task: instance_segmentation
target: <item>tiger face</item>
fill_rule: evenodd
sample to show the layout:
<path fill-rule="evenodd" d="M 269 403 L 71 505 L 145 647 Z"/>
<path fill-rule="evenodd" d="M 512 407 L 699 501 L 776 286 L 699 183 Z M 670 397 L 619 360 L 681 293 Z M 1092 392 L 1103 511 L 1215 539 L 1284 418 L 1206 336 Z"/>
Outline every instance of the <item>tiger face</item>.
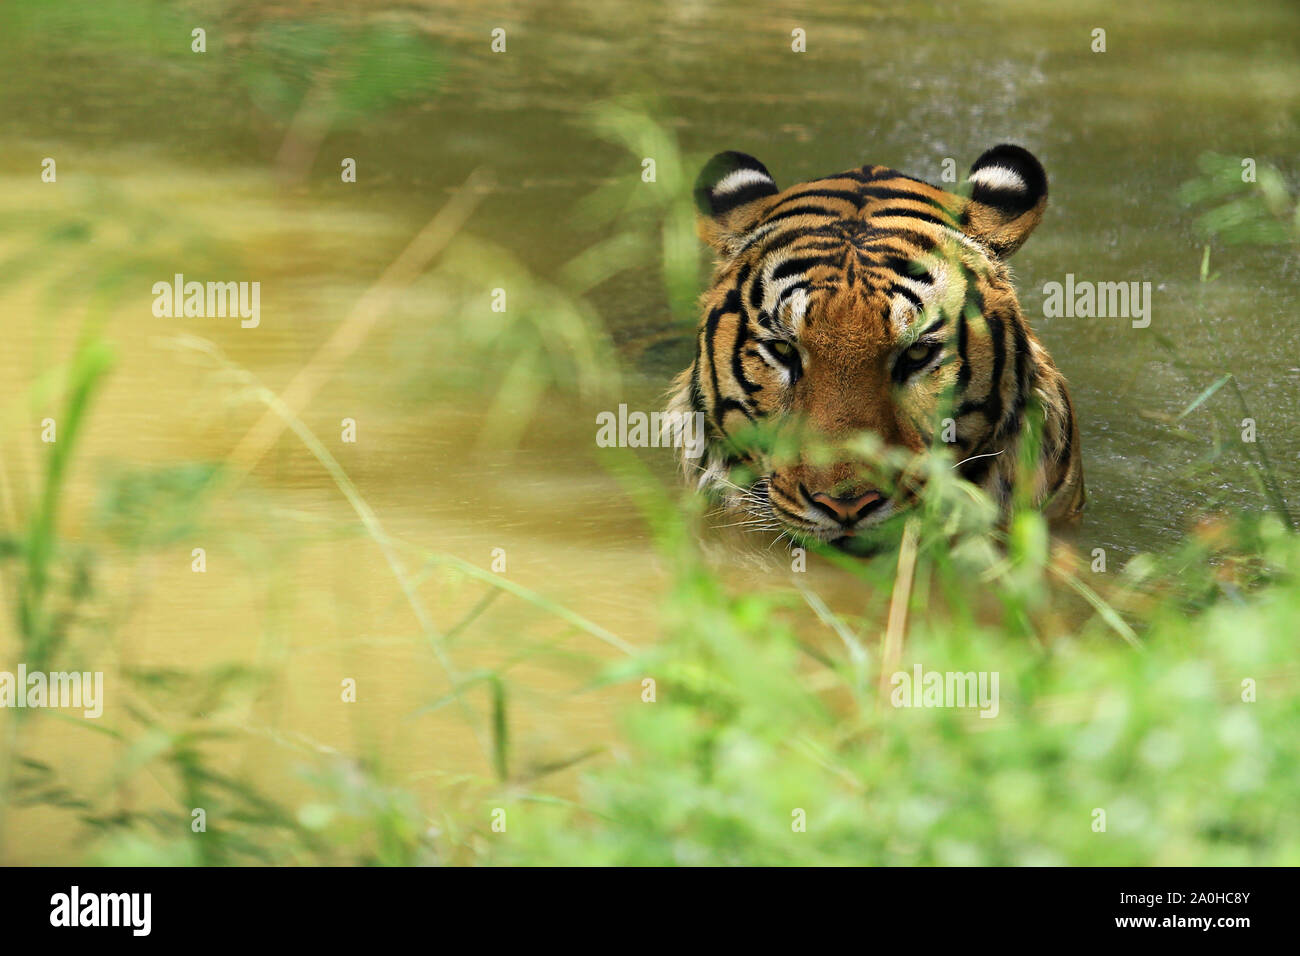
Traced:
<path fill-rule="evenodd" d="M 673 385 L 669 421 L 697 412 L 706 420 L 706 454 L 682 462 L 691 479 L 752 527 L 841 545 L 910 507 L 921 488 L 901 459 L 926 455 L 940 442 L 951 449 L 961 473 L 1006 508 L 1017 476 L 1019 444 L 1031 406 L 1042 414 L 1030 495 L 1056 521 L 1075 517 L 1084 499 L 1077 429 L 1066 383 L 1024 319 L 1005 260 L 1040 222 L 1046 204 L 1047 180 L 1040 163 L 1023 148 L 1002 144 L 977 159 L 962 190 L 950 193 L 882 166 L 868 166 L 780 191 L 767 169 L 750 155 L 722 152 L 708 163 L 696 183 L 699 234 L 719 255 L 712 286 L 704 296 L 695 360 Z"/>

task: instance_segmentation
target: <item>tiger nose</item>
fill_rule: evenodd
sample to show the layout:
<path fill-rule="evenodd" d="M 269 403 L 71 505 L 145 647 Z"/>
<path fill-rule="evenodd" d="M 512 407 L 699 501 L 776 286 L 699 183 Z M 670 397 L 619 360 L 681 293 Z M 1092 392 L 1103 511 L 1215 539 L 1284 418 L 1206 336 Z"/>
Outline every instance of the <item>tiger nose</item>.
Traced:
<path fill-rule="evenodd" d="M 884 496 L 878 491 L 873 489 L 859 496 L 835 497 L 822 493 L 811 494 L 810 498 L 816 504 L 827 510 L 843 522 L 849 522 L 862 516 L 866 511 L 884 500 Z"/>

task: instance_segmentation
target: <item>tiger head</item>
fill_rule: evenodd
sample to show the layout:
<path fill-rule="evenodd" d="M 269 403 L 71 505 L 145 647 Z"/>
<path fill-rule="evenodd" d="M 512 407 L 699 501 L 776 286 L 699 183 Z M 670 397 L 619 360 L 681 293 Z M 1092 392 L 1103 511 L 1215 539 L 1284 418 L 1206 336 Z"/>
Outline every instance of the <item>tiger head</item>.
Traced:
<path fill-rule="evenodd" d="M 1030 403 L 1042 410 L 1043 428 L 1032 498 L 1051 503 L 1053 518 L 1079 511 L 1083 497 L 1077 433 L 1065 383 L 1023 318 L 1005 261 L 1041 221 L 1047 198 L 1047 179 L 1040 163 L 1020 146 L 1000 145 L 980 156 L 957 192 L 943 190 L 885 167 L 868 166 L 780 190 L 764 165 L 748 155 L 727 151 L 708 161 L 695 186 L 699 236 L 719 254 L 712 286 L 705 294 L 694 362 L 673 384 L 668 422 L 694 415 L 705 422 L 704 454 L 682 460 L 689 477 L 752 527 L 841 544 L 909 507 L 919 488 L 895 462 L 904 455 L 923 456 L 939 442 L 946 443 L 963 475 L 1005 506 L 1016 478 L 1016 449 Z M 781 454 L 751 436 L 760 428 L 792 438 L 794 451 Z M 865 435 L 889 455 L 845 451 Z"/>

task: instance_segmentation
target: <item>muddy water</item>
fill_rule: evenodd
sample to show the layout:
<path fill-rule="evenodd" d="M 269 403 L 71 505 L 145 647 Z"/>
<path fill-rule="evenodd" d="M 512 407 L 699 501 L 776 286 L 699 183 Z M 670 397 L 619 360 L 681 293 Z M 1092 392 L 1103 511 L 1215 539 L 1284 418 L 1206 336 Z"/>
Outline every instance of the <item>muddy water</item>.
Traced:
<path fill-rule="evenodd" d="M 258 106 L 250 91 L 229 85 L 266 20 L 314 17 L 290 4 L 206 18 L 213 41 L 204 61 L 162 34 L 99 23 L 73 30 L 58 4 L 13 8 L 0 55 L 0 254 L 7 263 L 0 292 L 0 454 L 5 528 L 18 524 L 40 487 L 40 420 L 58 415 L 58 373 L 85 322 L 100 321 L 117 359 L 82 436 L 63 514 L 68 545 L 94 550 L 99 593 L 70 665 L 109 673 L 105 726 L 130 727 L 111 699 L 125 670 L 253 665 L 263 680 L 193 719 L 183 694 L 140 698 L 168 726 L 227 726 L 240 732 L 219 759 L 284 797 L 308 793 L 293 769 L 320 751 L 367 755 L 436 807 L 453 804 L 460 775 L 489 777 L 482 687 L 467 692 L 472 717 L 441 701 L 451 683 L 383 553 L 317 459 L 294 434 L 283 434 L 242 484 L 220 494 L 190 523 L 145 510 L 160 539 L 137 547 L 105 525 L 105 493 L 122 476 L 224 459 L 262 414 L 236 379 L 175 337 L 194 335 L 273 390 L 283 389 L 473 169 L 492 175 L 463 233 L 501 249 L 539 280 L 605 236 L 578 213 L 593 189 L 640 174 L 639 160 L 591 134 L 582 122 L 593 103 L 630 96 L 661 121 L 695 160 L 725 147 L 757 154 L 783 185 L 871 161 L 934 180 L 1003 139 L 1026 143 L 1045 163 L 1053 189 L 1047 219 L 1014 261 L 1025 310 L 1072 384 L 1080 418 L 1091 503 L 1081 543 L 1125 555 L 1175 541 L 1187 518 L 1212 505 L 1264 508 L 1236 444 L 1198 471 L 1212 437 L 1204 408 L 1175 439 L 1166 424 L 1223 372 L 1235 374 L 1290 499 L 1300 501 L 1300 349 L 1294 252 L 1215 248 L 1209 288 L 1199 282 L 1202 241 L 1173 195 L 1205 149 L 1270 162 L 1297 176 L 1300 14 L 1284 0 L 1239 6 L 1161 1 L 1137 5 L 935 4 L 521 4 L 484 10 L 453 3 L 408 3 L 414 28 L 436 41 L 447 70 L 438 91 L 325 129 L 305 178 L 277 172 L 288 119 Z M 434 627 L 445 632 L 478 604 L 487 585 L 425 567 L 430 554 L 448 554 L 503 575 L 634 645 L 654 640 L 665 581 L 646 528 L 620 482 L 603 470 L 587 406 L 559 386 L 539 397 L 502 391 L 512 358 L 475 334 L 463 287 L 496 288 L 493 259 L 480 257 L 473 277 L 426 277 L 405 290 L 306 406 L 301 419 L 337 459 L 381 524 Z M 513 770 L 562 762 L 603 739 L 628 689 L 585 690 L 598 665 L 620 652 L 514 595 L 497 599 L 447 646 L 455 673 L 502 667 L 510 685 Z M 609 337 L 622 379 L 613 397 L 649 409 L 690 354 L 690 333 L 673 324 L 656 260 L 592 293 L 594 332 Z M 129 808 L 168 803 L 175 785 L 163 775 L 114 778 L 125 749 L 70 722 L 40 719 L 23 726 L 23 751 L 48 762 L 77 793 Z M 152 284 L 174 275 L 261 282 L 261 324 L 244 330 L 236 318 L 156 318 Z M 1151 320 L 1044 317 L 1045 283 L 1078 280 L 1151 283 Z M 75 860 L 85 835 L 65 810 L 15 809 L 6 816 L 5 862 Z M 528 426 L 508 445 L 483 436 L 493 406 Z M 127 277 L 103 311 L 87 304 L 104 275 Z M 1203 370 L 1185 377 L 1169 363 L 1155 332 Z M 21 658 L 8 610 L 0 634 L 6 670 Z M 358 183 L 339 182 L 339 156 L 357 159 Z M 40 159 L 57 158 L 57 184 L 39 181 Z M 341 704 L 340 684 L 355 678 L 360 702 Z M 489 32 L 506 28 L 507 53 L 492 54 Z M 793 29 L 806 30 L 807 53 L 790 52 Z M 1091 52 L 1093 29 L 1107 30 L 1107 52 Z M 205 549 L 206 571 L 192 571 L 192 549 Z M 669 474 L 665 456 L 646 455 L 652 471 Z M 357 442 L 342 440 L 343 419 L 356 422 Z"/>

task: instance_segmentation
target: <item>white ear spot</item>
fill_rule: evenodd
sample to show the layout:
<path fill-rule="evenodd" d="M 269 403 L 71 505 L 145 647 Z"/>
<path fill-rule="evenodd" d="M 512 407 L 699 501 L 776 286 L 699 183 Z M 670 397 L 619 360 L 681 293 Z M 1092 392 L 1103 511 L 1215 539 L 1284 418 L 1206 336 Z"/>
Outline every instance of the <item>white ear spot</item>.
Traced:
<path fill-rule="evenodd" d="M 711 191 L 713 195 L 717 196 L 732 192 L 753 184 L 765 184 L 775 186 L 773 180 L 768 176 L 757 170 L 745 168 L 733 170 L 714 185 Z"/>
<path fill-rule="evenodd" d="M 971 183 L 993 190 L 1006 191 L 1027 192 L 1028 188 L 1020 174 L 1013 170 L 1002 166 L 993 165 L 981 168 L 970 174 L 969 179 Z"/>

